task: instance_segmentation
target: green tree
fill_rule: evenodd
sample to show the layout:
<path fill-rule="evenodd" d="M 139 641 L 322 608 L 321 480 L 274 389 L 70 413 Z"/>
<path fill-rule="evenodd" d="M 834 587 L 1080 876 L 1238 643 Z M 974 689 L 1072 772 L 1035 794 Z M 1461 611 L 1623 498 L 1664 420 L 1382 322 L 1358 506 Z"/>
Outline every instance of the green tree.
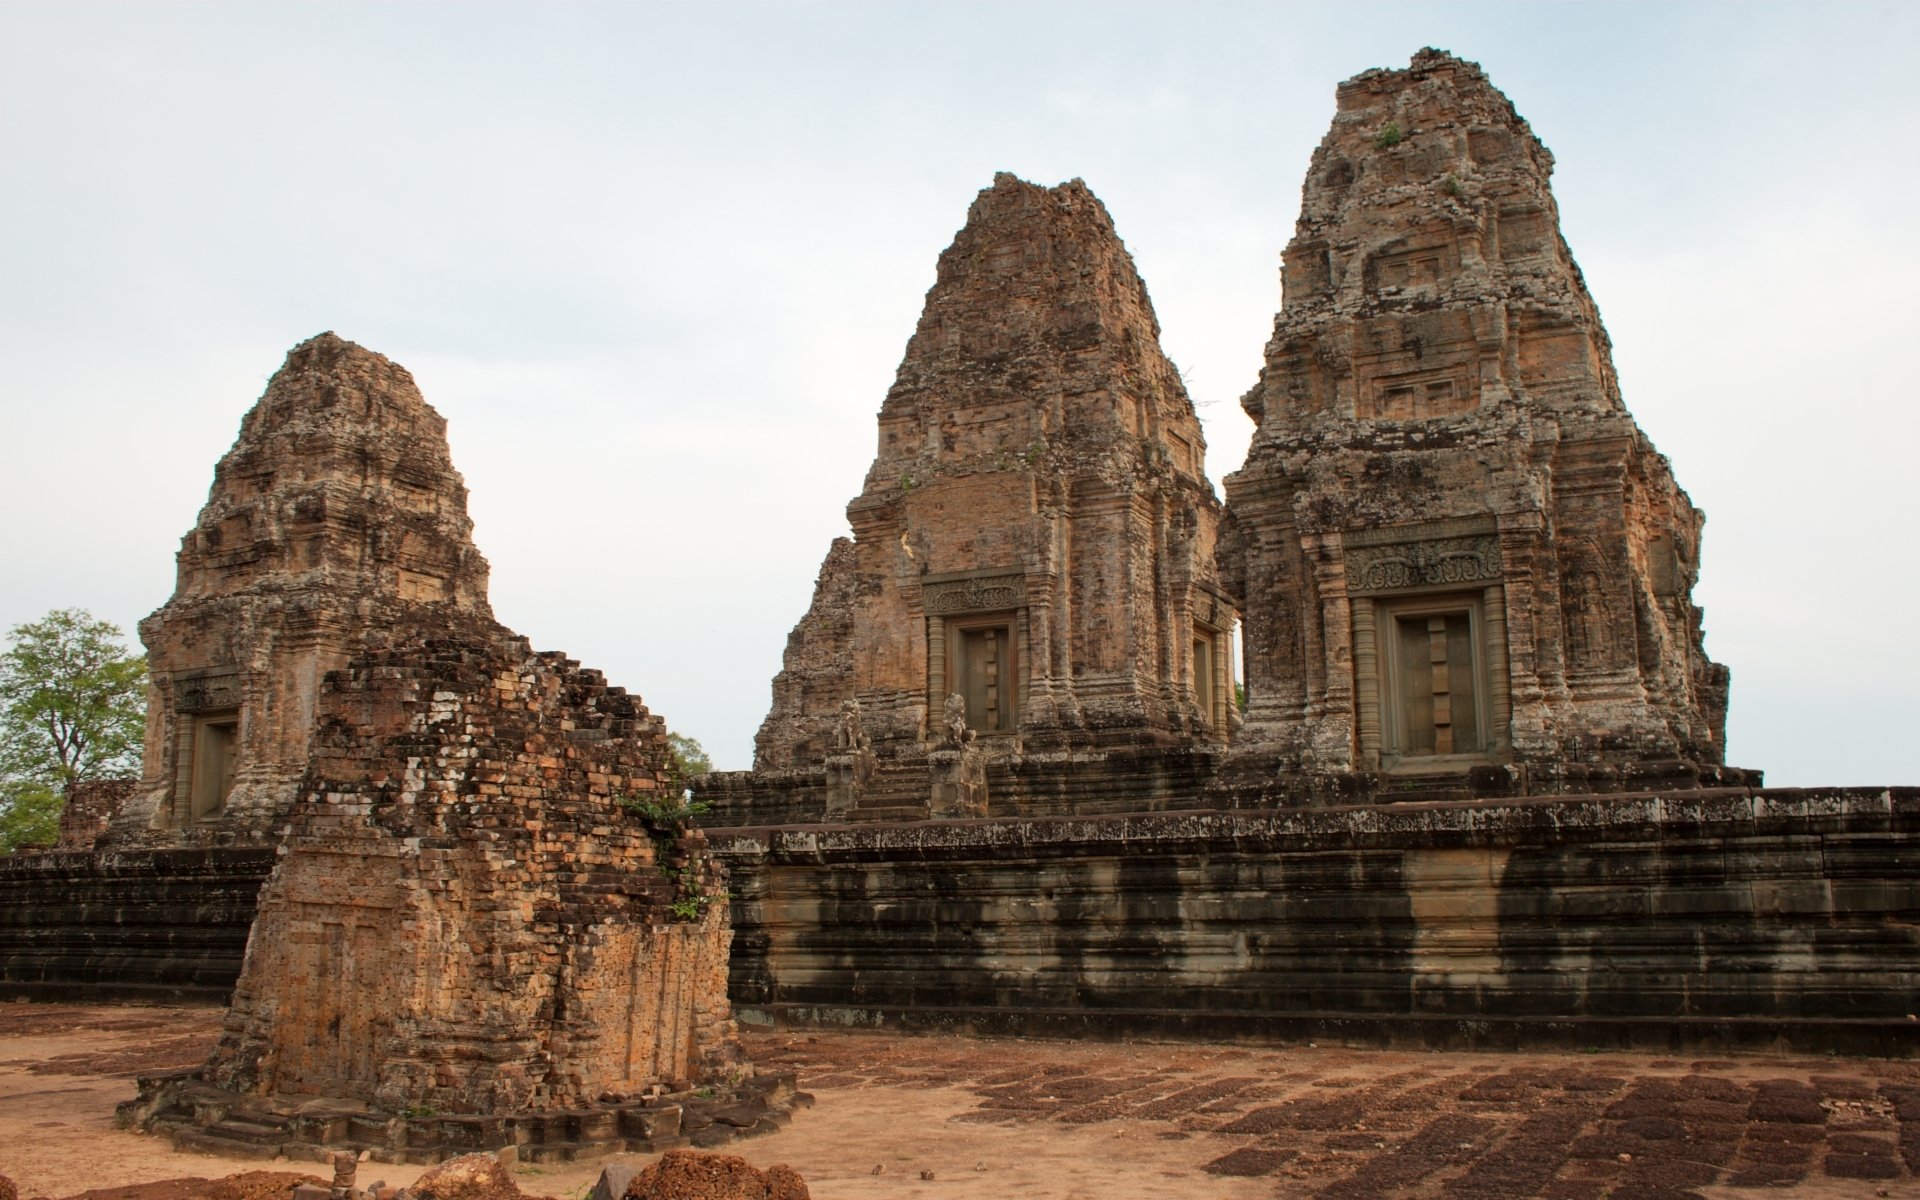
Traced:
<path fill-rule="evenodd" d="M 674 733 L 668 733 L 670 763 L 682 779 L 689 779 L 694 776 L 713 770 L 710 758 L 698 741 L 690 736 Z"/>
<path fill-rule="evenodd" d="M 62 609 L 11 630 L 11 644 L 0 657 L 0 847 L 9 850 L 22 843 L 51 841 L 55 835 L 62 795 L 70 782 L 127 775 L 139 769 L 144 732 L 147 681 L 145 657 L 128 653 L 121 630 L 81 609 Z"/>

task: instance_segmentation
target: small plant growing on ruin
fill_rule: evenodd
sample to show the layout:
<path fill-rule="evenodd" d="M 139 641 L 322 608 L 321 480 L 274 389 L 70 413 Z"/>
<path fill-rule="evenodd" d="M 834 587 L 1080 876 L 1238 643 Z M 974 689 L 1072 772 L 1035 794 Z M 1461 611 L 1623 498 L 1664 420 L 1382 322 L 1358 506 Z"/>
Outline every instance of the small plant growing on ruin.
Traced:
<path fill-rule="evenodd" d="M 902 472 L 899 481 L 900 488 L 904 492 L 909 492 L 917 486 L 917 482 L 912 474 L 908 472 Z"/>
<path fill-rule="evenodd" d="M 697 743 L 691 743 L 696 759 L 677 746 L 669 761 L 667 785 L 658 792 L 616 797 L 617 808 L 641 820 L 654 845 L 660 872 L 673 883 L 676 896 L 666 907 L 676 921 L 697 922 L 711 904 L 731 899 L 729 892 L 706 893 L 699 890 L 701 872 L 688 867 L 664 865 L 670 845 L 685 835 L 692 819 L 710 810 L 706 802 L 692 799 L 686 784 L 685 767 L 689 762 L 705 762 L 704 753 L 699 751 Z M 698 849 L 691 851 L 698 858 Z"/>
<path fill-rule="evenodd" d="M 1386 149 L 1396 145 L 1403 141 L 1405 135 L 1397 122 L 1391 120 L 1381 130 L 1375 139 L 1375 146 L 1380 149 Z"/>
<path fill-rule="evenodd" d="M 638 817 L 648 825 L 666 832 L 675 832 L 689 820 L 708 811 L 710 806 L 707 802 L 687 799 L 677 791 L 669 791 L 660 795 L 622 796 L 615 801 L 622 810 Z"/>
<path fill-rule="evenodd" d="M 699 919 L 709 905 L 714 903 L 727 901 L 733 898 L 729 892 L 698 893 L 673 901 L 669 906 L 669 910 L 676 920 L 692 922 Z"/>
<path fill-rule="evenodd" d="M 1442 184 L 1442 189 L 1449 197 L 1458 198 L 1463 192 L 1462 185 L 1454 175 L 1448 173 Z"/>

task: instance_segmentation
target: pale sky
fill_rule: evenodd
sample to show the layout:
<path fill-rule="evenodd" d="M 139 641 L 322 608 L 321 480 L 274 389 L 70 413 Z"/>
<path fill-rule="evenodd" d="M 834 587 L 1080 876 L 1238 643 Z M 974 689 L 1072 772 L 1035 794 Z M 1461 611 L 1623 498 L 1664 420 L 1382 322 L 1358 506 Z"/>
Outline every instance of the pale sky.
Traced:
<path fill-rule="evenodd" d="M 1104 200 L 1139 266 L 1206 426 L 1215 480 L 1239 467 L 1252 426 L 1237 404 L 1257 376 L 1308 159 L 1332 117 L 1336 83 L 1432 44 L 1481 63 L 1553 152 L 1564 231 L 1609 326 L 1627 403 L 1707 517 L 1700 588 L 1710 654 L 1733 669 L 1728 758 L 1782 785 L 1920 783 L 1913 723 L 1920 655 L 1914 612 L 1920 248 L 1911 53 L 1920 42 L 1920 4 L 1019 3 L 247 4 L 0 2 L 0 628 L 76 605 L 131 628 L 171 594 L 174 552 L 205 500 L 214 464 L 291 345 L 328 328 L 403 364 L 446 418 L 502 622 L 629 687 L 726 767 L 746 767 L 784 644 L 875 450 L 875 418 L 943 249 L 997 169 L 1048 185 L 1079 176 Z"/>

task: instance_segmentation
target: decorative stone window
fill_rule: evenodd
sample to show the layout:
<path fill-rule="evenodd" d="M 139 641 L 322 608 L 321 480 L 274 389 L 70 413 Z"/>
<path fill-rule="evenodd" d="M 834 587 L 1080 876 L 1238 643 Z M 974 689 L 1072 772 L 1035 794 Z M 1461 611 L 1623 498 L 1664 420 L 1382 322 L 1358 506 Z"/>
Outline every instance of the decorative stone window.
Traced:
<path fill-rule="evenodd" d="M 1379 376 L 1372 381 L 1372 393 L 1362 397 L 1356 413 L 1364 419 L 1403 421 L 1447 416 L 1470 410 L 1478 404 L 1465 370 L 1455 368 Z"/>

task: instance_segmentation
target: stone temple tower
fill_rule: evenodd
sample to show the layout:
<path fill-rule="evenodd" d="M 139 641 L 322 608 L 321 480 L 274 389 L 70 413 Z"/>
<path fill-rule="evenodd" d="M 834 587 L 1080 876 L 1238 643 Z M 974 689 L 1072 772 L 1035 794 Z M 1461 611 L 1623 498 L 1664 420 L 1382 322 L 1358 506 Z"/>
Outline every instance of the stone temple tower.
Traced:
<path fill-rule="evenodd" d="M 1711 782 L 1745 774 L 1722 768 L 1728 672 L 1704 653 L 1700 612 L 1690 596 L 1699 565 L 1702 517 L 1623 405 L 1599 314 L 1559 230 L 1547 150 L 1477 65 L 1426 49 L 1403 71 L 1370 70 L 1339 86 L 1337 116 L 1311 162 L 1295 236 L 1284 252 L 1284 298 L 1259 381 L 1242 402 L 1258 426 L 1244 467 L 1226 482 L 1231 524 L 1221 563 L 1247 610 L 1248 709 L 1229 775 L 1235 787 L 1265 794 L 1569 791 Z"/>
<path fill-rule="evenodd" d="M 176 593 L 141 625 L 152 677 L 143 783 L 115 820 L 109 841 L 120 846 L 269 842 L 294 799 L 310 756 L 316 701 L 324 673 L 345 665 L 368 631 L 410 624 L 494 626 L 487 598 L 488 564 L 472 543 L 465 485 L 452 465 L 443 417 L 425 402 L 407 371 L 380 355 L 326 332 L 292 349 L 217 467 L 209 499 L 179 549 Z"/>
<path fill-rule="evenodd" d="M 1213 549 L 1220 507 L 1204 474 L 1202 431 L 1177 371 L 1161 350 L 1150 298 L 1102 203 L 1078 180 L 1048 189 L 1002 174 L 974 201 L 965 226 L 939 259 L 937 278 L 879 416 L 877 457 L 848 513 L 854 536 L 830 549 L 810 610 L 792 633 L 755 750 L 757 771 L 809 770 L 840 750 L 869 746 L 880 765 L 920 760 L 942 741 L 948 706 L 962 706 L 974 748 L 992 763 L 1035 762 L 1038 755 L 1223 745 L 1232 719 L 1229 641 L 1237 614 L 1217 584 Z M 849 700 L 858 703 L 859 732 L 846 731 Z"/>

